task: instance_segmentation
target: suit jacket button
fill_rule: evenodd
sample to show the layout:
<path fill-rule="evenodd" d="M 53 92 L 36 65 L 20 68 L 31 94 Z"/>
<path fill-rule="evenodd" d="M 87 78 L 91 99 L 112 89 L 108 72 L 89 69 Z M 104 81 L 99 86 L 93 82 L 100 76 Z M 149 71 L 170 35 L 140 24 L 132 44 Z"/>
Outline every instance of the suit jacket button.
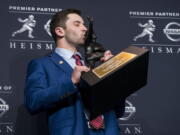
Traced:
<path fill-rule="evenodd" d="M 59 64 L 63 64 L 63 61 L 59 61 Z"/>

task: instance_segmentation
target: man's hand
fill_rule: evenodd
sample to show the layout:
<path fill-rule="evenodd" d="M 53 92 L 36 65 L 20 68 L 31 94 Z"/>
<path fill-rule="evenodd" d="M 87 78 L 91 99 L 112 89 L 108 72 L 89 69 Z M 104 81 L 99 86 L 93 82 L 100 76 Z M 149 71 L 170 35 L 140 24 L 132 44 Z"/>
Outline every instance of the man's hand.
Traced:
<path fill-rule="evenodd" d="M 110 50 L 106 50 L 108 51 L 104 52 L 104 56 L 100 59 L 103 63 L 104 62 L 111 58 L 112 56 L 113 58 L 113 56 Z"/>
<path fill-rule="evenodd" d="M 90 69 L 88 67 L 84 66 L 77 66 L 73 69 L 75 70 L 73 71 L 71 79 L 74 84 L 75 84 L 79 83 L 82 71 L 83 72 L 88 72 Z"/>

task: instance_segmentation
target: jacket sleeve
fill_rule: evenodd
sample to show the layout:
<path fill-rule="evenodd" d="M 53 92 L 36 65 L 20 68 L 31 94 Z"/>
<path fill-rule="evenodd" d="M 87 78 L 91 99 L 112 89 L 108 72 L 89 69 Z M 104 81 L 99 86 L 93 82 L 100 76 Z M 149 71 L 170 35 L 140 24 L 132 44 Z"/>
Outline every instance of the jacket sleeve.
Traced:
<path fill-rule="evenodd" d="M 28 67 L 25 85 L 25 89 L 24 93 L 25 99 L 25 104 L 27 108 L 31 113 L 35 113 L 40 111 L 41 110 L 46 110 L 57 106 L 59 102 L 60 102 L 66 97 L 73 94 L 74 93 L 78 91 L 72 82 L 71 79 L 67 77 L 67 78 L 62 79 L 62 80 L 59 84 L 52 86 L 48 87 L 47 82 L 45 70 L 44 70 L 42 65 L 39 61 L 35 60 L 33 60 L 29 63 Z"/>

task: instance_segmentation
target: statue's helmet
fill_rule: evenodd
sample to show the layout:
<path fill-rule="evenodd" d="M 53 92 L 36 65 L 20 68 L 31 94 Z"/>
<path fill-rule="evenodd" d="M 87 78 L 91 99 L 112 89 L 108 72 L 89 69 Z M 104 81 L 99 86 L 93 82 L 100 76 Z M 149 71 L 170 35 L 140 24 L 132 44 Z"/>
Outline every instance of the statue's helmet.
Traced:
<path fill-rule="evenodd" d="M 33 20 L 34 19 L 34 15 L 29 15 L 29 19 Z"/>
<path fill-rule="evenodd" d="M 153 24 L 153 20 L 149 20 L 147 21 L 151 24 Z"/>

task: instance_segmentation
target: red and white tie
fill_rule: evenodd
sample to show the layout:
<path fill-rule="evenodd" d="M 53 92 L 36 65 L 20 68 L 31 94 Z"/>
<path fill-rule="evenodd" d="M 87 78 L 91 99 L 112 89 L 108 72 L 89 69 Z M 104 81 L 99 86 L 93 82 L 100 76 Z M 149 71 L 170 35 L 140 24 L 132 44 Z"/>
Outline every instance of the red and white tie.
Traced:
<path fill-rule="evenodd" d="M 102 115 L 98 116 L 98 117 L 94 119 L 89 122 L 90 126 L 95 129 L 100 129 L 104 128 L 104 120 Z M 76 65 L 81 66 L 83 66 L 83 63 L 82 63 L 80 55 L 76 54 L 75 53 L 72 57 L 75 59 Z"/>

